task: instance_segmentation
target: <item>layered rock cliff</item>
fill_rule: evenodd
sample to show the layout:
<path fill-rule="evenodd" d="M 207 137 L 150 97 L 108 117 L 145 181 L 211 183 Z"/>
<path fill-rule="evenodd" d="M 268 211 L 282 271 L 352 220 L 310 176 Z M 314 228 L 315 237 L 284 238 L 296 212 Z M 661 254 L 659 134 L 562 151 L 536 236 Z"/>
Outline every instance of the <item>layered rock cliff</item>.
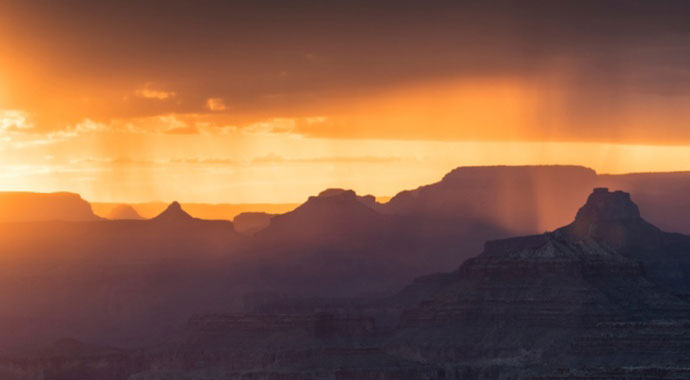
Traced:
<path fill-rule="evenodd" d="M 455 274 L 455 278 L 426 300 L 403 314 L 400 328 L 391 342 L 391 349 L 406 356 L 433 361 L 467 362 L 496 360 L 534 365 L 545 363 L 556 365 L 631 365 L 635 363 L 660 364 L 682 363 L 681 351 L 690 348 L 689 331 L 685 320 L 690 314 L 690 304 L 678 293 L 683 287 L 671 287 L 658 266 L 650 269 L 648 263 L 679 263 L 674 250 L 682 245 L 668 246 L 668 240 L 679 241 L 681 237 L 664 233 L 643 220 L 628 193 L 600 188 L 594 190 L 571 224 L 552 233 L 488 242 L 482 254 L 465 262 Z M 690 243 L 683 248 L 690 253 Z"/>

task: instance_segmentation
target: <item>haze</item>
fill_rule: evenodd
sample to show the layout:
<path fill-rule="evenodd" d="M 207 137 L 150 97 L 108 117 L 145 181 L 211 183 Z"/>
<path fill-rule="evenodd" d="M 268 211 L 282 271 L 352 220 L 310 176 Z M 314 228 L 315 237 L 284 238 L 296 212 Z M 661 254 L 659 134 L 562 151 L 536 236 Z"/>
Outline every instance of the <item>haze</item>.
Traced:
<path fill-rule="evenodd" d="M 297 203 L 327 187 L 351 188 L 381 196 L 435 181 L 452 168 L 465 165 L 578 164 L 606 173 L 686 170 L 690 157 L 690 70 L 690 22 L 687 1 L 491 2 L 491 6 L 473 2 L 322 2 L 318 1 L 200 2 L 143 1 L 133 4 L 80 1 L 0 2 L 0 190 L 73 191 L 92 201 L 131 202 L 178 199 L 189 202 Z"/>

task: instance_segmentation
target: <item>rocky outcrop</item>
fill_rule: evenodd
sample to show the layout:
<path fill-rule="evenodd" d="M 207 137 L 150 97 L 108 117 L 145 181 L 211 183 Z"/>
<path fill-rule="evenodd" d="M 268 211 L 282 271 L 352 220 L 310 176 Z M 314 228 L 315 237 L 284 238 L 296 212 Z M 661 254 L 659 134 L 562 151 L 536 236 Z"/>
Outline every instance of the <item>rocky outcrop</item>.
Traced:
<path fill-rule="evenodd" d="M 567 239 L 573 241 L 580 241 L 588 239 L 593 239 L 604 243 L 617 250 L 624 250 L 638 246 L 658 243 L 661 239 L 662 232 L 641 218 L 638 208 L 632 201 L 629 194 L 621 191 L 609 192 L 607 188 L 596 188 L 588 198 L 586 204 L 578 210 L 575 221 L 566 227 L 559 229 L 558 233 L 566 235 Z"/>
<path fill-rule="evenodd" d="M 586 203 L 578 212 L 574 222 L 554 232 L 558 236 L 572 242 L 592 240 L 615 250 L 621 255 L 633 260 L 641 262 L 645 270 L 645 276 L 651 281 L 672 291 L 677 294 L 687 296 L 690 292 L 690 238 L 689 236 L 664 232 L 642 218 L 637 206 L 632 200 L 629 194 L 621 191 L 610 192 L 605 188 L 597 188 L 588 198 Z"/>
<path fill-rule="evenodd" d="M 633 195 L 636 203 L 647 221 L 665 231 L 690 234 L 690 218 L 686 217 L 690 214 L 690 202 L 688 202 L 688 194 L 690 190 L 690 172 L 669 172 L 667 173 L 641 173 L 610 175 L 601 174 L 597 176 L 597 185 L 612 188 L 621 189 Z"/>
<path fill-rule="evenodd" d="M 403 355 L 437 361 L 512 360 L 530 365 L 542 362 L 551 362 L 566 366 L 651 364 L 656 365 L 677 363 L 683 351 L 690 348 L 686 318 L 690 313 L 690 304 L 662 281 L 660 272 L 650 271 L 642 253 L 652 248 L 657 261 L 677 263 L 671 246 L 665 245 L 668 236 L 642 219 L 636 206 L 627 193 L 596 188 L 570 225 L 546 234 L 488 242 L 483 253 L 465 262 L 455 274 L 455 278 L 421 304 L 405 312 L 391 349 Z"/>

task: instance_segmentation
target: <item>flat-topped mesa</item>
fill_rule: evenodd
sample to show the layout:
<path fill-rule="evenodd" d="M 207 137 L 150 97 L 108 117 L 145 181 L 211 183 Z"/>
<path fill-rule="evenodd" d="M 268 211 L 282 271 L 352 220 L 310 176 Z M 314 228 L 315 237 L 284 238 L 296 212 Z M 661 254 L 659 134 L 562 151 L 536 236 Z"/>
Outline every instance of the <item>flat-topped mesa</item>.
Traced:
<path fill-rule="evenodd" d="M 317 197 L 322 198 L 337 196 L 351 197 L 355 196 L 355 192 L 352 190 L 348 190 L 337 188 L 330 188 L 320 192 Z"/>
<path fill-rule="evenodd" d="M 182 209 L 181 205 L 176 201 L 174 201 L 161 213 L 157 216 L 151 220 L 168 222 L 183 221 L 194 220 L 194 218 Z"/>
<path fill-rule="evenodd" d="M 463 181 L 469 179 L 476 180 L 480 179 L 490 181 L 499 181 L 506 178 L 528 177 L 539 176 L 549 176 L 566 178 L 570 178 L 574 177 L 586 180 L 593 179 L 596 175 L 595 171 L 587 167 L 571 165 L 540 165 L 510 166 L 499 165 L 495 166 L 468 166 L 458 167 L 445 174 L 441 182 L 448 182 Z"/>
<path fill-rule="evenodd" d="M 337 188 L 329 188 L 321 192 L 316 196 L 310 196 L 307 202 L 312 201 L 335 201 L 343 203 L 360 201 L 358 202 L 368 205 L 372 205 L 376 203 L 375 197 L 372 195 L 365 195 L 363 196 L 357 195 L 355 191 Z"/>
<path fill-rule="evenodd" d="M 355 191 L 337 188 L 330 188 L 321 192 L 316 196 L 310 196 L 308 200 L 305 204 L 338 204 L 342 205 L 347 204 L 361 203 L 369 207 L 375 209 L 378 205 L 374 196 L 372 195 L 365 195 L 363 196 L 357 195 Z"/>

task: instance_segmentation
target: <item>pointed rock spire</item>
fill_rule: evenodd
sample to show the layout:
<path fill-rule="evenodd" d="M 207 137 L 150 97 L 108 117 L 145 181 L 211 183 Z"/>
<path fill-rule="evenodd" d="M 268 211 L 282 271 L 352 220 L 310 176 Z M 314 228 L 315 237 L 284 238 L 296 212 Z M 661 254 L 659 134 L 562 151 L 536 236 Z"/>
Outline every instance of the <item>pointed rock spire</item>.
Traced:
<path fill-rule="evenodd" d="M 154 220 L 163 221 L 171 221 L 190 220 L 194 219 L 193 217 L 183 210 L 180 204 L 176 201 L 174 201 L 160 214 L 152 219 Z"/>

